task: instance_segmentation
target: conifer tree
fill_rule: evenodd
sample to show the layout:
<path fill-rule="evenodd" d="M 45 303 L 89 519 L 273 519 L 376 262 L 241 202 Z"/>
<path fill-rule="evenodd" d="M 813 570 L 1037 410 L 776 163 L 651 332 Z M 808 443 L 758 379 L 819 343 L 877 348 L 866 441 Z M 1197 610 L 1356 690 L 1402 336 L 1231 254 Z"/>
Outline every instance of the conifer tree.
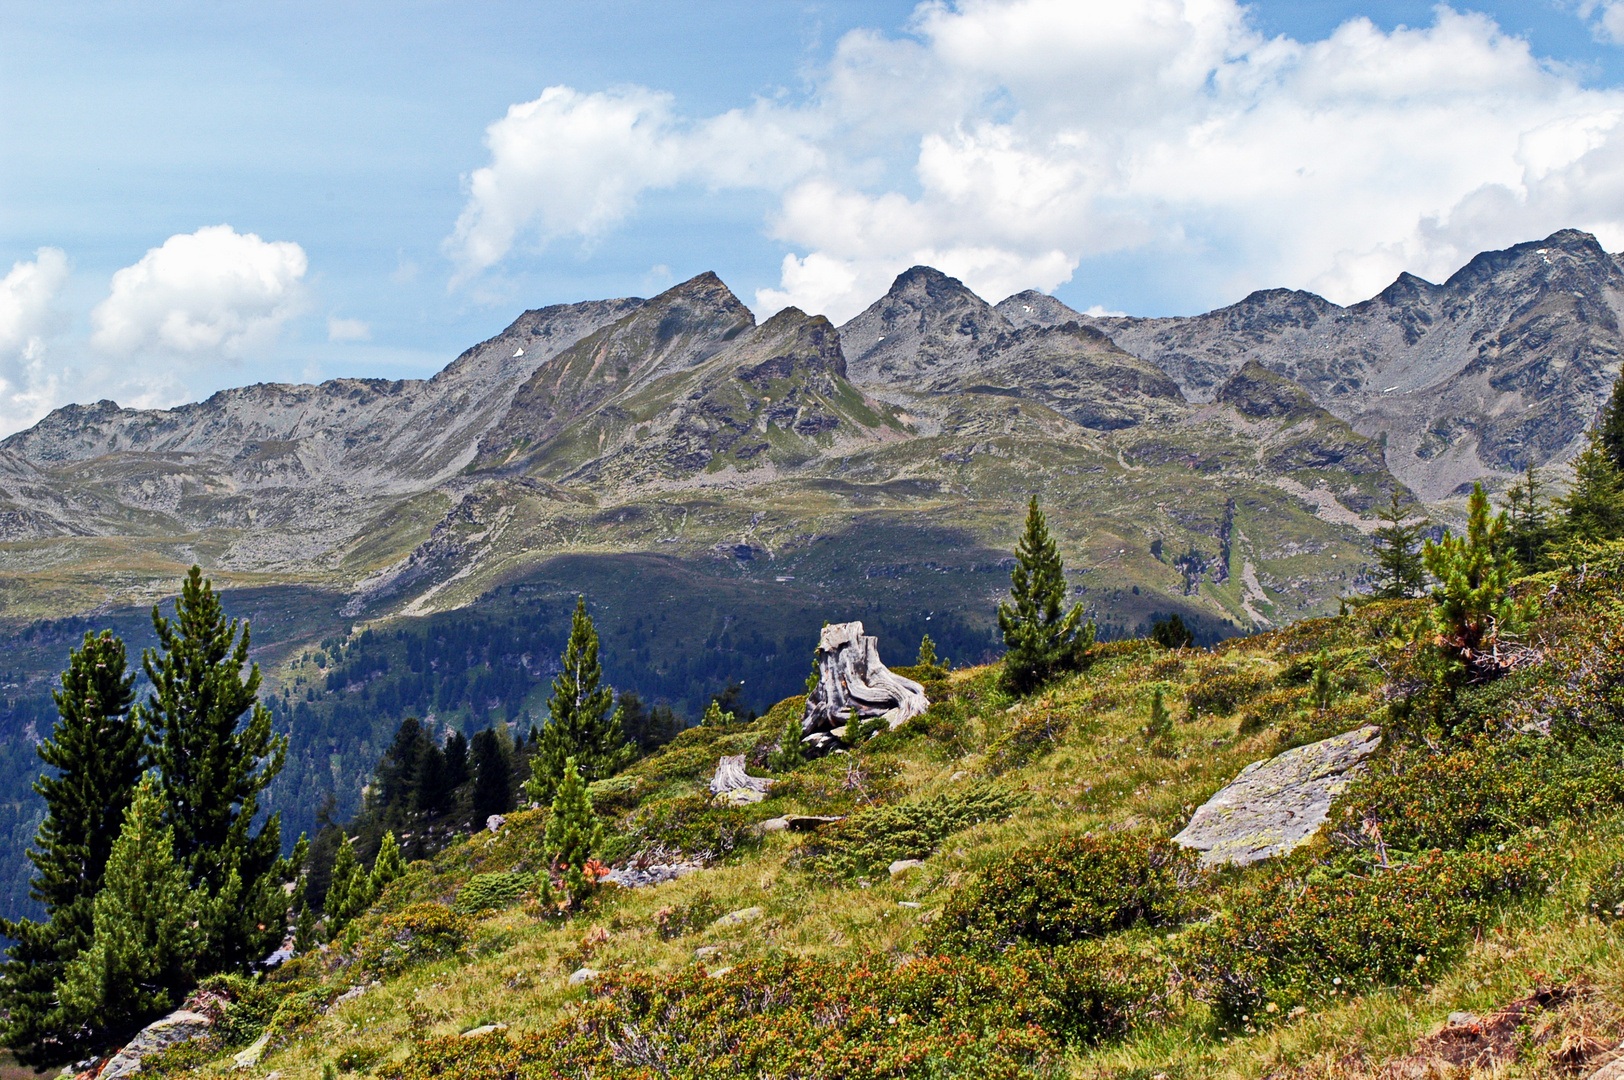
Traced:
<path fill-rule="evenodd" d="M 526 794 L 539 803 L 548 800 L 562 780 L 567 759 L 574 758 L 580 773 L 588 782 L 610 776 L 632 756 L 631 748 L 627 745 L 620 713 L 611 714 L 612 688 L 601 684 L 602 674 L 597 633 L 582 598 L 578 598 L 570 635 L 562 657 L 562 670 L 553 682 L 553 694 L 549 701 L 549 718 L 532 761 L 532 778 L 526 785 Z"/>
<path fill-rule="evenodd" d="M 735 718 L 733 712 L 724 712 L 719 701 L 713 698 L 709 703 L 699 722 L 700 726 L 713 728 L 724 727 L 734 722 Z"/>
<path fill-rule="evenodd" d="M 476 828 L 482 827 L 490 815 L 508 813 L 513 807 L 511 764 L 507 747 L 494 729 L 486 729 L 476 733 L 470 745 L 470 755 L 472 759 L 473 783 L 470 805 Z"/>
<path fill-rule="evenodd" d="M 1080 668 L 1094 639 L 1093 622 L 1083 623 L 1081 604 L 1063 611 L 1066 589 L 1062 562 L 1034 494 L 1030 501 L 1025 530 L 1016 550 L 1016 564 L 1012 571 L 1011 603 L 999 603 L 998 622 L 1006 644 L 1005 679 L 1016 693 L 1027 692 L 1059 673 Z"/>
<path fill-rule="evenodd" d="M 308 847 L 302 837 L 292 860 L 280 858 L 280 813 L 273 813 L 257 833 L 252 828 L 261 793 L 282 769 L 288 738 L 272 733 L 272 714 L 256 700 L 261 679 L 257 663 L 244 674 L 250 643 L 249 626 L 226 618 L 211 585 L 194 565 L 183 585 L 174 620 L 164 617 L 156 605 L 151 613 L 160 648 L 143 653 L 144 668 L 155 689 L 137 710 L 148 729 L 151 759 L 157 768 L 177 858 L 187 870 L 191 884 L 208 898 L 214 915 L 205 928 L 197 964 L 207 972 L 241 968 L 265 955 L 283 939 L 287 906 L 281 883 L 293 876 Z"/>
<path fill-rule="evenodd" d="M 768 768 L 774 772 L 789 772 L 805 762 L 802 725 L 799 717 L 792 714 L 786 721 L 785 727 L 781 735 L 779 747 L 768 758 Z"/>
<path fill-rule="evenodd" d="M 1322 711 L 1329 707 L 1334 691 L 1331 675 L 1331 662 L 1328 652 L 1322 648 L 1316 663 L 1314 677 L 1314 696 L 1318 709 Z"/>
<path fill-rule="evenodd" d="M 1378 584 L 1375 595 L 1387 599 L 1400 599 L 1420 595 L 1423 583 L 1423 566 L 1421 548 L 1423 522 L 1409 523 L 1399 501 L 1397 488 L 1391 492 L 1389 506 L 1377 514 L 1383 524 L 1372 532 L 1372 543 L 1376 560 L 1376 573 Z"/>
<path fill-rule="evenodd" d="M 1158 757 L 1172 756 L 1173 723 L 1170 712 L 1165 706 L 1163 688 L 1158 686 L 1154 689 L 1147 727 L 1144 731 L 1147 746 Z"/>
<path fill-rule="evenodd" d="M 601 839 L 601 827 L 592 808 L 586 784 L 573 759 L 567 759 L 564 773 L 551 805 L 551 815 L 547 825 L 544 840 L 549 861 L 561 870 L 571 907 L 579 907 L 596 883 L 585 874 L 585 866 Z"/>
<path fill-rule="evenodd" d="M 68 1024 L 93 1031 L 92 1041 L 100 1042 L 126 1035 L 177 1005 L 192 983 L 198 946 L 196 928 L 204 898 L 190 890 L 186 872 L 176 858 L 172 828 L 165 823 L 162 796 L 150 775 L 140 782 L 108 862 L 104 884 L 94 903 L 92 942 L 87 949 L 67 964 L 58 985 L 63 1015 Z"/>
<path fill-rule="evenodd" d="M 1561 530 L 1565 544 L 1571 549 L 1581 549 L 1586 546 L 1624 537 L 1624 475 L 1607 448 L 1603 428 L 1599 426 L 1591 431 L 1588 446 L 1573 462 L 1575 476 L 1569 492 L 1555 501 L 1563 516 Z"/>
<path fill-rule="evenodd" d="M 453 731 L 446 741 L 444 751 L 446 782 L 449 788 L 453 790 L 466 783 L 469 777 L 468 741 L 461 731 Z"/>
<path fill-rule="evenodd" d="M 294 949 L 295 955 L 304 955 L 314 950 L 319 944 L 316 935 L 316 926 L 317 918 L 307 902 L 302 905 L 295 924 Z"/>
<path fill-rule="evenodd" d="M 1555 537 L 1546 506 L 1542 505 L 1541 487 L 1534 467 L 1531 461 L 1527 466 L 1523 480 L 1508 491 L 1508 526 L 1506 541 L 1521 569 L 1526 573 L 1533 573 L 1543 568 L 1546 555 Z"/>
<path fill-rule="evenodd" d="M 1596 424 L 1601 444 L 1617 471 L 1624 474 L 1624 372 L 1616 382 L 1613 391 Z"/>
<path fill-rule="evenodd" d="M 342 841 L 333 865 L 331 883 L 323 903 L 323 909 L 327 917 L 326 932 L 329 940 L 337 936 L 351 922 L 370 907 L 376 899 L 377 891 L 374 887 L 374 878 L 356 856 L 353 845 L 346 834 Z"/>
<path fill-rule="evenodd" d="M 1175 612 L 1165 619 L 1153 621 L 1151 629 L 1150 639 L 1167 649 L 1180 649 L 1194 645 L 1194 635 L 1184 622 L 1179 614 Z"/>
<path fill-rule="evenodd" d="M 398 843 L 392 832 L 386 832 L 381 843 L 370 874 L 370 892 L 373 902 L 382 894 L 385 887 L 405 874 L 405 865 Z"/>
<path fill-rule="evenodd" d="M 1515 571 L 1503 538 L 1508 524 L 1504 511 L 1490 518 L 1488 500 L 1480 484 L 1475 484 L 1468 506 L 1468 524 L 1465 536 L 1446 535 L 1437 543 L 1427 542 L 1423 551 L 1426 568 L 1440 583 L 1433 593 L 1439 642 L 1470 670 L 1480 666 L 1485 649 L 1492 646 L 1494 636 L 1514 623 L 1517 613 L 1506 592 Z"/>
<path fill-rule="evenodd" d="M 0 921 L 0 932 L 14 941 L 9 960 L 0 971 L 0 1042 L 17 1050 L 24 1061 L 35 1061 L 32 1050 L 54 1054 L 44 1044 L 58 1042 L 63 1033 L 55 1030 L 56 984 L 63 966 L 89 946 L 93 930 L 94 902 L 146 759 L 142 727 L 127 715 L 134 698 L 123 642 L 108 631 L 98 636 L 86 635 L 80 649 L 71 652 L 60 690 L 53 694 L 60 716 L 50 737 L 35 748 L 40 758 L 55 770 L 37 779 L 33 788 L 43 799 L 47 811 L 28 855 L 37 869 L 29 893 L 45 907 L 46 921 Z"/>

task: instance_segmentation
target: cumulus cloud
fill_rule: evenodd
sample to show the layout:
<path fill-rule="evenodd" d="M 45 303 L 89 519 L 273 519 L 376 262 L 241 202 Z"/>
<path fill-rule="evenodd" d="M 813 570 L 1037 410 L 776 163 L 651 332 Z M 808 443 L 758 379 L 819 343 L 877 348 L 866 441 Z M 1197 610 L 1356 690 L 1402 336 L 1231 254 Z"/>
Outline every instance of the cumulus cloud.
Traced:
<path fill-rule="evenodd" d="M 49 341 L 66 329 L 67 319 L 57 306 L 58 297 L 69 276 L 68 260 L 63 250 L 47 247 L 39 249 L 32 261 L 17 261 L 0 283 L 0 426 L 9 431 L 33 422 L 46 413 L 57 398 L 58 374 L 46 361 Z"/>
<path fill-rule="evenodd" d="M 1192 309 L 1272 284 L 1312 288 L 1344 303 L 1374 294 L 1402 270 L 1444 277 L 1473 253 L 1572 226 L 1593 230 L 1613 248 L 1624 244 L 1624 91 L 1589 88 L 1486 17 L 1439 6 L 1430 25 L 1388 31 L 1355 17 L 1318 42 L 1263 37 L 1234 0 L 931 0 L 918 6 L 903 33 L 857 30 L 843 37 L 803 98 L 765 101 L 712 118 L 686 118 L 671 96 L 635 87 L 594 94 L 556 86 L 489 127 L 490 163 L 471 176 L 467 206 L 447 246 L 463 280 L 500 263 L 524 236 L 592 242 L 628 219 L 644 191 L 681 184 L 769 191 L 776 201 L 765 230 L 787 247 L 778 286 L 757 293 L 761 308 L 790 303 L 844 319 L 875 297 L 902 268 L 924 261 L 956 275 L 993 300 L 1028 286 L 1052 291 L 1090 260 L 1127 256 L 1178 283 L 1170 295 Z M 1624 38 L 1624 0 L 1605 0 L 1581 12 L 1602 33 Z"/>
<path fill-rule="evenodd" d="M 293 242 L 267 242 L 254 233 L 240 234 L 225 224 L 173 236 L 112 276 L 110 295 L 92 311 L 92 345 L 105 354 L 118 357 L 151 354 L 187 361 L 237 361 L 263 352 L 278 339 L 286 322 L 300 311 L 306 298 L 302 280 L 309 264 L 302 248 Z"/>

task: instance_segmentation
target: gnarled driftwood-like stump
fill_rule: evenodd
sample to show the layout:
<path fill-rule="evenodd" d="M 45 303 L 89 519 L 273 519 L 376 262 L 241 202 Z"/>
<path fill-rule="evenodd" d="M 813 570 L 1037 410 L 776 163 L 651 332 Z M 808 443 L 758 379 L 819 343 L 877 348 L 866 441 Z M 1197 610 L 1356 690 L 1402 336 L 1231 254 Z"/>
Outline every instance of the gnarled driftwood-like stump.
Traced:
<path fill-rule="evenodd" d="M 882 716 L 892 729 L 930 707 L 921 684 L 890 672 L 879 659 L 876 637 L 864 635 L 861 621 L 823 627 L 817 652 L 818 685 L 808 700 L 802 723 L 803 740 L 813 751 L 828 751 L 845 735 L 849 725 Z"/>
<path fill-rule="evenodd" d="M 712 794 L 731 802 L 760 802 L 775 781 L 771 778 L 750 777 L 745 770 L 745 754 L 724 756 L 719 759 L 717 770 L 708 787 Z"/>

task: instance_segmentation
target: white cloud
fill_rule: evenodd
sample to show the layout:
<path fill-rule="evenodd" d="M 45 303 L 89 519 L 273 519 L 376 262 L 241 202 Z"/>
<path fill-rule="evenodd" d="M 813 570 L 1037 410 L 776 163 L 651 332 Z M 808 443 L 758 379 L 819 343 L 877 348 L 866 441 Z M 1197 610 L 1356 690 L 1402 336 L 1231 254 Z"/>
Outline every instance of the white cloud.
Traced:
<path fill-rule="evenodd" d="M 331 316 L 327 319 L 328 340 L 334 343 L 372 340 L 371 325 L 363 320 L 342 318 Z"/>
<path fill-rule="evenodd" d="M 40 419 L 57 400 L 59 375 L 47 360 L 48 342 L 67 328 L 67 319 L 57 307 L 57 299 L 69 275 L 69 262 L 63 250 L 47 247 L 38 250 L 33 261 L 17 261 L 0 283 L 0 427 L 9 432 Z"/>
<path fill-rule="evenodd" d="M 1440 279 L 1478 250 L 1535 238 L 1570 224 L 1624 244 L 1624 90 L 1589 88 L 1486 17 L 1437 7 L 1431 26 L 1385 30 L 1357 17 L 1318 42 L 1262 37 L 1235 0 L 935 0 L 920 5 L 903 36 L 862 29 L 844 37 L 803 101 L 763 102 L 710 119 L 684 119 L 670 96 L 636 88 L 594 95 L 556 86 L 490 127 L 491 164 L 473 175 L 467 207 L 448 246 L 464 278 L 500 263 L 520 237 L 596 239 L 628 218 L 644 190 L 686 183 L 765 190 L 778 198 L 765 228 L 788 248 L 778 287 L 757 292 L 763 311 L 791 303 L 842 320 L 879 295 L 898 271 L 923 261 L 956 275 L 993 301 L 1025 287 L 1053 290 L 1088 260 L 1127 254 L 1174 284 L 1169 293 L 1194 310 L 1270 285 L 1314 288 L 1343 303 L 1371 296 L 1403 269 Z M 1624 0 L 1608 0 L 1583 13 L 1604 30 L 1616 14 L 1624 40 Z"/>
<path fill-rule="evenodd" d="M 278 339 L 285 323 L 299 311 L 306 299 L 302 281 L 308 261 L 300 245 L 290 242 L 266 242 L 254 233 L 239 234 L 227 225 L 203 227 L 191 234 L 177 234 L 112 276 L 110 295 L 92 311 L 92 344 L 105 354 L 121 357 L 148 354 L 189 361 L 240 360 L 263 352 Z"/>
<path fill-rule="evenodd" d="M 1624 0 L 1582 0 L 1577 9 L 1579 16 L 1588 23 L 1593 34 L 1600 41 L 1616 44 L 1624 44 Z"/>

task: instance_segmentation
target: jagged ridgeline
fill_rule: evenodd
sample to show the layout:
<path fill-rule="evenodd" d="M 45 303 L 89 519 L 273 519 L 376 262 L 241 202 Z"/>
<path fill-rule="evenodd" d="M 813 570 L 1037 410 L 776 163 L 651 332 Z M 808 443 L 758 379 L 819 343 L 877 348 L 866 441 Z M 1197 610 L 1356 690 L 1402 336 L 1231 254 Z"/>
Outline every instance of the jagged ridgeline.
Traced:
<path fill-rule="evenodd" d="M 955 662 L 984 661 L 1000 648 L 992 616 L 1028 496 L 1038 494 L 1063 549 L 1070 591 L 1107 640 L 1133 636 L 1176 614 L 1202 644 L 1326 612 L 1368 584 L 1369 540 L 1379 508 L 1447 498 L 1478 477 L 1502 489 L 1518 467 L 1557 465 L 1572 455 L 1616 372 L 1621 275 L 1616 261 L 1585 234 L 1569 232 L 1478 258 L 1441 286 L 1405 276 L 1375 299 L 1345 309 L 1304 293 L 1260 292 L 1232 307 L 1189 319 L 1093 318 L 1034 292 L 990 304 L 944 273 L 917 266 L 844 326 L 790 308 L 761 322 L 711 273 L 656 295 L 531 310 L 428 380 L 334 380 L 317 386 L 251 385 L 170 410 L 127 410 L 110 401 L 66 407 L 0 444 L 0 612 L 8 653 L 0 728 L 0 830 L 26 837 L 37 808 L 23 780 L 67 646 L 86 628 L 114 627 L 142 646 L 141 612 L 200 561 L 235 612 L 251 618 L 278 727 L 290 735 L 290 763 L 267 797 L 297 832 L 331 792 L 352 813 L 366 774 L 405 714 L 468 731 L 535 718 L 575 595 L 584 594 L 602 630 L 610 680 L 691 716 L 731 681 L 760 709 L 799 686 L 817 625 L 860 618 L 887 650 L 910 650 L 927 629 Z M 0 867 L 17 904 L 22 863 Z"/>

